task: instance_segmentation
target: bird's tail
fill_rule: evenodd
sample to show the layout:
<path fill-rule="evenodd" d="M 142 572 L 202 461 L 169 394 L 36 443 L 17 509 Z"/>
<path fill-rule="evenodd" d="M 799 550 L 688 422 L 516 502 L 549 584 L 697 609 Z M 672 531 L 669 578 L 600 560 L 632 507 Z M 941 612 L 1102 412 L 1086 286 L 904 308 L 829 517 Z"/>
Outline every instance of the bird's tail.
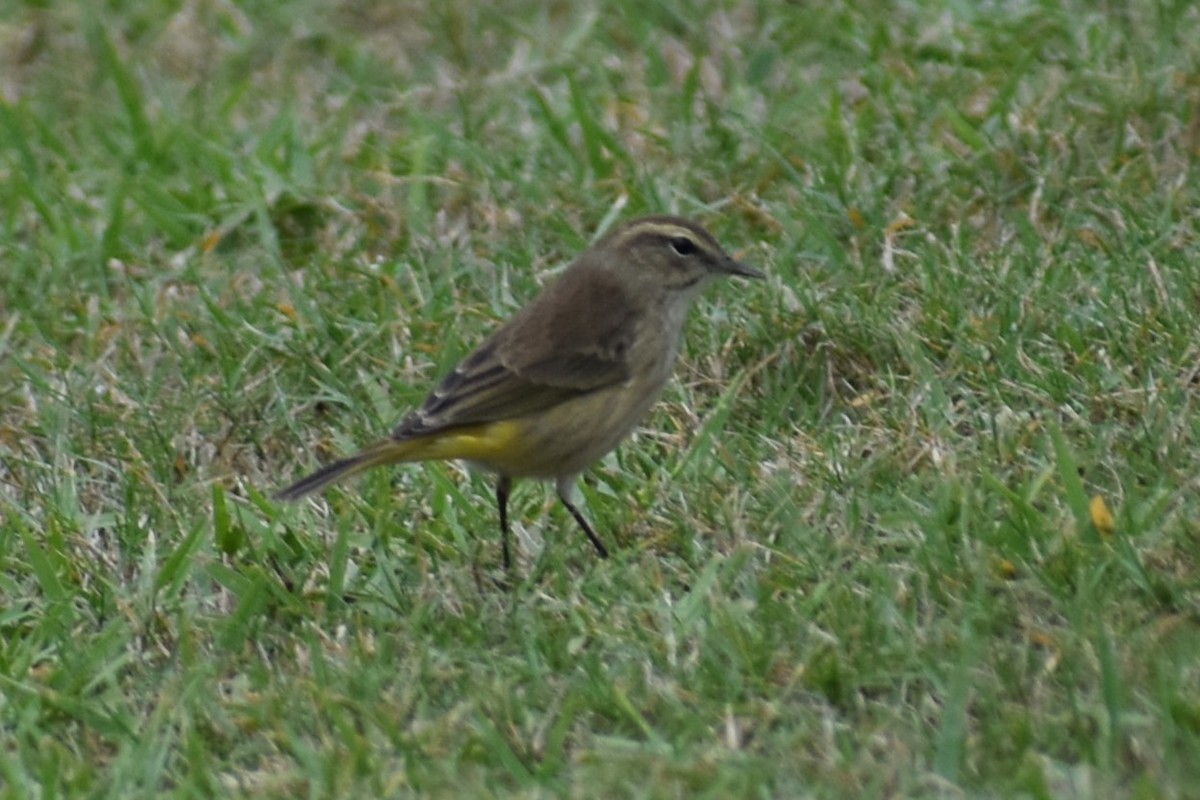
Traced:
<path fill-rule="evenodd" d="M 278 500 L 293 501 L 322 490 L 334 483 L 345 479 L 377 466 L 407 461 L 421 460 L 426 457 L 424 443 L 419 439 L 404 440 L 384 439 L 368 446 L 348 457 L 331 463 L 302 479 L 277 492 L 273 497 Z"/>

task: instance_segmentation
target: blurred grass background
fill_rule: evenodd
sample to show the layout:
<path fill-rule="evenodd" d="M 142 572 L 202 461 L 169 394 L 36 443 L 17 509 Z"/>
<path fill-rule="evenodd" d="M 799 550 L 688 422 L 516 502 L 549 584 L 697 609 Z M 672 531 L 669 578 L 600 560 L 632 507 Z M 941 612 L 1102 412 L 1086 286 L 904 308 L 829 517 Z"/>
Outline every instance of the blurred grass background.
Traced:
<path fill-rule="evenodd" d="M 0 2 L 0 783 L 4 796 L 521 797 L 1195 797 L 1200 780 L 1200 457 L 1195 403 L 1200 389 L 1200 10 L 1192 2 L 606 2 L 166 2 Z M 587 504 L 616 557 L 602 563 L 545 489 L 523 483 L 513 500 L 521 553 L 518 586 L 502 591 L 490 482 L 451 465 L 384 470 L 299 509 L 264 499 L 279 484 L 388 430 L 453 363 L 613 220 L 662 211 L 697 217 L 770 281 L 716 287 L 694 312 L 677 378 L 641 433 L 587 477 Z"/>

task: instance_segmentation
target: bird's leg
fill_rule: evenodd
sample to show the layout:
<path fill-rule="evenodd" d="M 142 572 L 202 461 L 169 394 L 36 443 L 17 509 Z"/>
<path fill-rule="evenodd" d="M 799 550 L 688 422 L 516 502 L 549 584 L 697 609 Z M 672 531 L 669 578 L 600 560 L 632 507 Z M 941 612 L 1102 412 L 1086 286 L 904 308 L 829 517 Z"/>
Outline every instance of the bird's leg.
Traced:
<path fill-rule="evenodd" d="M 560 478 L 557 482 L 557 489 L 559 498 L 583 530 L 602 558 L 608 558 L 609 554 L 607 548 L 594 531 L 574 502 L 576 476 Z"/>
<path fill-rule="evenodd" d="M 501 475 L 498 480 L 496 487 L 496 496 L 499 512 L 499 517 L 501 530 L 503 563 L 506 573 L 511 572 L 511 563 L 509 539 L 509 528 L 507 507 L 512 481 L 510 477 Z"/>

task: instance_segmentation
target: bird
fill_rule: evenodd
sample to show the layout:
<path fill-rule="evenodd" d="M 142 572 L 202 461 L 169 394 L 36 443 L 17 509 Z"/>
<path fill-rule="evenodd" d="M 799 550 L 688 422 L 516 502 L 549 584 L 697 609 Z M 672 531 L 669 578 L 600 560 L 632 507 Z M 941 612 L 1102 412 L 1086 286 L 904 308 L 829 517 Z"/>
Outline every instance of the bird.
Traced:
<path fill-rule="evenodd" d="M 765 278 L 762 272 L 730 256 L 702 225 L 674 215 L 653 215 L 621 223 L 599 238 L 533 299 L 466 356 L 388 436 L 277 491 L 276 500 L 295 501 L 371 468 L 404 462 L 460 459 L 494 474 L 504 569 L 511 570 L 508 502 L 515 479 L 554 480 L 558 497 L 603 559 L 610 552 L 577 505 L 577 480 L 583 472 L 622 442 L 645 417 L 662 392 L 674 370 L 687 311 L 704 288 L 722 277 Z"/>

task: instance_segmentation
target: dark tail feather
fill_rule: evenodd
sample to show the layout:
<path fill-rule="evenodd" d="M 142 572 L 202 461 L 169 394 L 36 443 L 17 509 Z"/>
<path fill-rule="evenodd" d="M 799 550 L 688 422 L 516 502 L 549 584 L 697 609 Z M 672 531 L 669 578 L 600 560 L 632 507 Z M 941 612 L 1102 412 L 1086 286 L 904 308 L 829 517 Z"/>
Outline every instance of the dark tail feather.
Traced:
<path fill-rule="evenodd" d="M 315 472 L 277 492 L 273 496 L 275 500 L 294 501 L 324 489 L 334 483 L 362 472 L 373 467 L 402 460 L 412 448 L 406 443 L 393 440 L 383 440 L 367 447 L 350 457 L 330 463 Z"/>

